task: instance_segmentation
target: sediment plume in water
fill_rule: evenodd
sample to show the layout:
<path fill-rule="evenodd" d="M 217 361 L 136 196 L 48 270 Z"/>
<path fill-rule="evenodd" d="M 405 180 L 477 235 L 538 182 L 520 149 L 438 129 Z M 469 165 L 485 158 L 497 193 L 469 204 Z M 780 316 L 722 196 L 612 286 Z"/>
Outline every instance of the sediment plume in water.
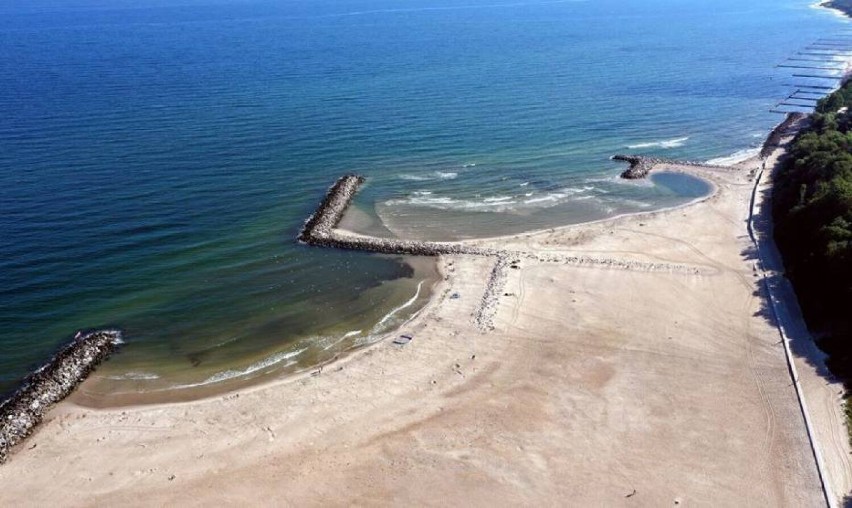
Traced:
<path fill-rule="evenodd" d="M 112 353 L 121 341 L 121 332 L 116 330 L 101 330 L 84 334 L 78 333 L 73 342 L 61 350 L 46 364 L 27 377 L 17 391 L 0 405 L 0 465 L 7 460 L 10 449 L 30 435 L 51 407 L 72 393 L 75 388 L 104 360 Z"/>

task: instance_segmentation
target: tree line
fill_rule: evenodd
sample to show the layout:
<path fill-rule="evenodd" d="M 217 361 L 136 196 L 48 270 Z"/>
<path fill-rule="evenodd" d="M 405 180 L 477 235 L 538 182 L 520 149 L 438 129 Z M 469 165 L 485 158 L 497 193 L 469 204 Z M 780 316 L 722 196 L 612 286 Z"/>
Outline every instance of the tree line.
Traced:
<path fill-rule="evenodd" d="M 852 115 L 849 110 L 852 105 L 852 82 L 848 82 L 840 89 L 818 102 L 809 126 L 798 134 L 776 175 L 773 196 L 774 236 L 784 260 L 786 274 L 793 284 L 806 320 L 820 347 L 829 354 L 828 367 L 850 385 L 852 381 Z"/>
<path fill-rule="evenodd" d="M 828 7 L 833 8 L 839 10 L 843 12 L 848 16 L 852 16 L 852 0 L 832 0 L 824 4 Z"/>

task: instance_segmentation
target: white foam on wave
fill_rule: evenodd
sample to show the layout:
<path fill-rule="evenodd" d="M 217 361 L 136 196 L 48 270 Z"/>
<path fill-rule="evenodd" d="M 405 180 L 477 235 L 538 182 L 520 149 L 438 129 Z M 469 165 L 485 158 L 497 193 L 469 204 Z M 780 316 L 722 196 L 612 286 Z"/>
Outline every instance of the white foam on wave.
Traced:
<path fill-rule="evenodd" d="M 632 206 L 642 209 L 652 208 L 654 204 L 643 201 L 634 199 L 621 198 L 617 201 L 620 204 Z M 613 209 L 610 207 L 606 207 L 608 213 L 612 213 Z"/>
<path fill-rule="evenodd" d="M 589 185 L 579 187 L 568 187 L 542 195 L 536 196 L 534 192 L 527 192 L 520 196 L 512 196 L 504 195 L 487 197 L 479 200 L 465 200 L 445 196 L 427 195 L 416 192 L 405 198 L 388 200 L 384 204 L 390 206 L 398 205 L 427 207 L 443 210 L 495 212 L 503 212 L 526 208 L 552 206 L 570 200 L 578 200 L 577 196 L 594 191 L 605 195 L 605 191 Z"/>
<path fill-rule="evenodd" d="M 707 164 L 722 166 L 731 166 L 756 156 L 760 154 L 761 148 L 759 147 L 753 147 L 755 148 L 750 148 L 739 150 L 730 155 L 722 157 L 711 159 L 707 161 Z"/>
<path fill-rule="evenodd" d="M 329 341 L 327 345 L 323 346 L 322 349 L 326 351 L 336 346 L 347 339 L 361 334 L 363 330 L 359 329 L 360 330 L 354 330 L 347 332 L 342 336 L 338 338 L 334 338 L 334 340 Z"/>
<path fill-rule="evenodd" d="M 596 189 L 592 186 L 585 186 L 581 187 L 571 187 L 567 188 L 541 196 L 529 198 L 523 201 L 524 204 L 528 205 L 540 203 L 558 203 L 577 195 L 586 193 Z M 580 200 L 581 198 L 575 196 L 574 200 Z M 589 196 L 586 198 L 590 198 L 594 196 Z M 529 194 L 525 194 L 525 196 L 529 196 Z"/>
<path fill-rule="evenodd" d="M 399 179 L 411 181 L 421 181 L 444 180 L 449 180 L 457 178 L 458 174 L 457 172 L 443 171 L 434 171 L 434 172 L 423 174 L 409 174 L 407 173 L 398 175 Z"/>
<path fill-rule="evenodd" d="M 160 376 L 156 374 L 143 372 L 128 372 L 121 375 L 111 376 L 107 376 L 107 379 L 122 380 L 150 380 L 159 379 Z"/>
<path fill-rule="evenodd" d="M 653 187 L 655 184 L 647 178 L 639 179 L 627 179 L 623 178 L 617 173 L 609 176 L 588 178 L 584 180 L 585 183 L 600 184 L 602 183 L 611 186 L 636 187 Z M 598 186 L 595 189 L 595 193 L 601 195 L 610 193 L 611 191 Z"/>
<path fill-rule="evenodd" d="M 398 313 L 414 304 L 419 296 L 424 282 L 421 280 L 418 284 L 414 295 L 410 299 L 399 306 L 393 309 L 380 320 L 376 324 L 372 329 L 371 334 L 376 333 L 382 329 L 384 325 Z"/>
<path fill-rule="evenodd" d="M 524 204 L 530 205 L 531 204 L 551 202 L 555 202 L 559 201 L 566 196 L 563 194 L 557 193 L 549 194 L 537 197 L 524 200 Z"/>
<path fill-rule="evenodd" d="M 636 149 L 656 147 L 668 149 L 673 148 L 680 147 L 684 145 L 689 139 L 688 135 L 687 137 L 675 138 L 676 139 L 665 140 L 650 142 L 641 143 L 630 145 L 625 146 L 630 149 Z"/>
<path fill-rule="evenodd" d="M 244 376 L 294 358 L 308 349 L 306 347 L 298 350 L 277 353 L 266 358 L 249 366 L 245 369 L 241 370 L 228 370 L 217 373 L 211 376 L 203 382 L 197 384 L 200 385 L 216 383 L 235 378 Z M 292 365 L 297 362 L 294 360 L 285 364 L 284 366 Z"/>

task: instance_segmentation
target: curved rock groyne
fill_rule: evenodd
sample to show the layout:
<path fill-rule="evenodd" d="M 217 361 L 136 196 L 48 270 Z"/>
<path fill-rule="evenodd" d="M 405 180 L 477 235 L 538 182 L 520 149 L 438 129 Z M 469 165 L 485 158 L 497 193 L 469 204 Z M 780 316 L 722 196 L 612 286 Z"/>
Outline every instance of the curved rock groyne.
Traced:
<path fill-rule="evenodd" d="M 365 236 L 335 229 L 364 179 L 357 175 L 345 175 L 332 185 L 315 213 L 309 217 L 298 237 L 299 241 L 313 246 L 330 247 L 396 255 L 436 256 L 462 254 L 497 258 L 486 284 L 485 291 L 473 316 L 474 325 L 481 331 L 487 333 L 495 328 L 494 320 L 501 300 L 500 296 L 507 281 L 507 267 L 519 268 L 520 259 L 524 258 L 542 262 L 552 262 L 582 266 L 610 267 L 629 270 L 678 272 L 692 275 L 714 273 L 706 267 L 656 263 L 595 257 L 552 254 L 536 254 L 528 252 L 483 247 L 456 242 L 415 241 Z M 666 160 L 632 156 L 614 156 L 620 160 L 626 160 L 633 165 L 646 165 L 645 174 L 633 178 L 641 178 L 656 164 Z M 706 166 L 705 164 L 676 162 L 680 164 Z"/>
<path fill-rule="evenodd" d="M 316 242 L 330 236 L 342 217 L 360 186 L 366 180 L 361 175 L 349 174 L 341 177 L 331 186 L 317 209 L 306 221 L 298 237 L 299 241 L 309 244 L 322 245 Z"/>
<path fill-rule="evenodd" d="M 329 247 L 389 254 L 398 254 L 424 256 L 434 256 L 444 254 L 498 255 L 497 250 L 481 248 L 452 242 L 421 241 L 371 237 L 342 233 L 335 230 L 359 188 L 365 180 L 361 175 L 349 174 L 338 179 L 330 188 L 318 208 L 307 220 L 297 238 L 301 242 L 314 246 Z"/>
<path fill-rule="evenodd" d="M 0 465 L 6 461 L 10 448 L 19 443 L 32 433 L 50 407 L 66 397 L 94 370 L 96 366 L 110 355 L 121 341 L 121 332 L 116 330 L 103 330 L 82 334 L 78 333 L 73 342 L 61 350 L 47 363 L 25 379 L 20 388 L 8 399 L 0 405 Z"/>
<path fill-rule="evenodd" d="M 648 174 L 656 165 L 663 164 L 683 166 L 701 167 L 719 169 L 730 169 L 730 167 L 704 163 L 699 161 L 677 160 L 654 157 L 639 155 L 633 155 L 615 154 L 610 159 L 629 163 L 630 167 L 621 174 L 621 178 L 628 179 L 638 179 L 645 178 Z"/>
<path fill-rule="evenodd" d="M 654 163 L 652 159 L 641 156 L 636 156 L 618 154 L 611 156 L 611 159 L 629 163 L 629 168 L 620 174 L 621 178 L 628 179 L 640 179 L 646 177 L 652 168 Z"/>
<path fill-rule="evenodd" d="M 467 254 L 487 256 L 495 256 L 500 252 L 492 249 L 483 248 L 448 242 L 442 242 L 403 240 L 385 238 L 365 237 L 342 234 L 333 232 L 327 236 L 319 238 L 313 238 L 305 242 L 310 245 L 397 255 L 434 256 L 445 254 Z"/>

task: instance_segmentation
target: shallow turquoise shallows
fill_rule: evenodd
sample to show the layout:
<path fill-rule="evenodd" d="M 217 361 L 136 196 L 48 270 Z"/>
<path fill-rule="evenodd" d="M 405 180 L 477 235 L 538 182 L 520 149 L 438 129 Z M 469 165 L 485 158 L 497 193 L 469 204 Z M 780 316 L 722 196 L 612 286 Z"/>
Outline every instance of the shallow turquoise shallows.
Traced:
<path fill-rule="evenodd" d="M 423 304 L 434 277 L 427 264 L 408 265 L 402 259 L 307 248 L 293 242 L 298 229 L 334 179 L 345 172 L 362 172 L 369 180 L 356 202 L 360 214 L 353 226 L 387 234 L 446 239 L 505 234 L 683 203 L 708 191 L 701 183 L 668 174 L 637 184 L 617 180 L 621 166 L 607 158 L 615 152 L 637 152 L 700 160 L 716 159 L 754 148 L 781 118 L 768 110 L 792 91 L 790 73 L 773 67 L 808 43 L 841 30 L 845 21 L 802 0 L 634 1 L 367 0 L 331 1 L 7 0 L 0 5 L 0 392 L 7 391 L 79 328 L 117 326 L 126 331 L 127 345 L 98 374 L 106 391 L 128 392 L 215 385 L 225 380 L 299 369 L 371 340 Z"/>

